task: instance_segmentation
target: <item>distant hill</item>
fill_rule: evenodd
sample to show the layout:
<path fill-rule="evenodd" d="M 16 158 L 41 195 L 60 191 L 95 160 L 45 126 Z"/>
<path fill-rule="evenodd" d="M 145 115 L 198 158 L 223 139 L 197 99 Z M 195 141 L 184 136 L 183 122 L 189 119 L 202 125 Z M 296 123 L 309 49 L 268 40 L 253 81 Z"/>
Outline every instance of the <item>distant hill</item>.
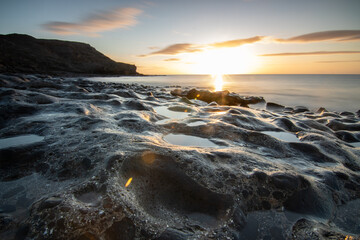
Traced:
<path fill-rule="evenodd" d="M 17 34 L 11 34 L 7 35 L 0 35 L 0 72 L 5 73 L 34 73 L 60 75 L 82 74 L 89 75 L 139 75 L 136 71 L 136 66 L 124 63 L 116 62 L 104 55 L 88 44 L 77 42 L 55 40 L 37 39 L 29 35 Z"/>

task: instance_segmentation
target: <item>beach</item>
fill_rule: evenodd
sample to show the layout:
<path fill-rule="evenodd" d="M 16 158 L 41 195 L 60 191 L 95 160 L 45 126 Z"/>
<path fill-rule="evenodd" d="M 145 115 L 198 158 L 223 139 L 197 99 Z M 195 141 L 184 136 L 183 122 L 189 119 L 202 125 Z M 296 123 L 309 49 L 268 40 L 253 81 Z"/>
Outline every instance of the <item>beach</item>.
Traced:
<path fill-rule="evenodd" d="M 1 176 L 0 239 L 250 239 L 358 239 L 360 232 L 360 173 L 360 109 L 330 110 L 320 104 L 317 108 L 267 100 L 266 96 L 244 96 L 229 89 L 216 96 L 205 87 L 179 86 L 175 84 L 142 84 L 142 76 L 134 77 L 127 83 L 104 81 L 83 77 L 68 78 L 43 75 L 0 75 L 0 142 Z"/>

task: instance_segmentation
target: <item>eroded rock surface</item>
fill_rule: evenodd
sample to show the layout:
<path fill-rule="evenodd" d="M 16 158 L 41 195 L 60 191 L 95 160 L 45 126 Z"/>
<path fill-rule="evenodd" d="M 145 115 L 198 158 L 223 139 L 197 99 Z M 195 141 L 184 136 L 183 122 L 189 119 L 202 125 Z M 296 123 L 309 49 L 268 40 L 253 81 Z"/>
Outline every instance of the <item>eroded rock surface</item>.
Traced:
<path fill-rule="evenodd" d="M 213 95 L 209 101 L 191 100 L 186 95 L 204 91 L 190 90 L 185 96 L 182 90 L 149 86 L 97 82 L 79 78 L 65 78 L 24 75 L 9 76 L 0 75 L 0 90 L 0 162 L 0 239 L 215 239 L 333 239 L 358 238 L 359 234 L 360 182 L 359 114 L 346 112 L 340 113 L 321 111 L 315 113 L 304 107 L 288 107 L 270 103 L 266 110 L 241 107 L 222 102 L 214 103 Z M 14 143 L 3 142 L 30 136 L 37 140 Z M 206 140 L 208 145 L 199 143 Z M 224 96 L 233 96 L 226 92 Z"/>

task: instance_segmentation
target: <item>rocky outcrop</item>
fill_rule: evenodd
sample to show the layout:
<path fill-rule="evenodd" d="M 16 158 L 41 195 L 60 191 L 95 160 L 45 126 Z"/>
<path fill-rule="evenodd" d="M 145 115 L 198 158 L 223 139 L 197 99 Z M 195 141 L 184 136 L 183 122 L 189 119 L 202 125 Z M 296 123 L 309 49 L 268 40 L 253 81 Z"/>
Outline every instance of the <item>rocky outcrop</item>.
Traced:
<path fill-rule="evenodd" d="M 237 94 L 233 93 L 230 93 L 228 90 L 212 92 L 208 90 L 202 90 L 192 89 L 189 91 L 183 91 L 180 89 L 175 89 L 170 93 L 174 96 L 181 96 L 185 97 L 189 99 L 195 99 L 203 101 L 208 103 L 215 102 L 221 105 L 230 105 L 234 106 L 238 105 L 242 106 L 246 106 L 249 104 L 255 104 L 260 102 L 264 102 L 264 99 L 261 97 L 253 97 L 255 96 L 247 97 L 241 96 Z"/>
<path fill-rule="evenodd" d="M 136 66 L 128 64 L 116 62 L 107 57 L 88 44 L 77 42 L 54 40 L 37 39 L 28 35 L 16 34 L 10 34 L 8 35 L 0 35 L 0 72 L 7 73 L 35 73 L 57 75 L 72 75 L 76 74 L 99 75 L 139 75 L 136 71 Z"/>
<path fill-rule="evenodd" d="M 360 136 L 358 115 L 350 112 L 297 112 L 305 107 L 294 107 L 292 112 L 286 108 L 260 109 L 214 104 L 170 95 L 171 86 L 163 87 L 94 81 L 83 78 L 48 77 L 29 75 L 0 75 L 0 240 L 27 239 L 75 239 L 82 240 L 97 239 L 148 240 L 299 239 L 360 239 L 360 191 Z M 267 107 L 280 106 L 274 102 Z"/>

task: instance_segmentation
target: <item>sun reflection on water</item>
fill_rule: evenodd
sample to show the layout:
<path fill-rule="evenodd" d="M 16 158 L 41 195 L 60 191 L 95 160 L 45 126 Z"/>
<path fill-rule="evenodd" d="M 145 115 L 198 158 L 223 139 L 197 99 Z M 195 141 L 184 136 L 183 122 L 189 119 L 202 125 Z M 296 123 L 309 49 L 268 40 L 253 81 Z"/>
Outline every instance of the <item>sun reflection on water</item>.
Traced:
<path fill-rule="evenodd" d="M 214 80 L 214 83 L 215 91 L 222 91 L 224 82 L 223 81 L 223 75 L 221 74 L 217 74 L 212 76 Z"/>

